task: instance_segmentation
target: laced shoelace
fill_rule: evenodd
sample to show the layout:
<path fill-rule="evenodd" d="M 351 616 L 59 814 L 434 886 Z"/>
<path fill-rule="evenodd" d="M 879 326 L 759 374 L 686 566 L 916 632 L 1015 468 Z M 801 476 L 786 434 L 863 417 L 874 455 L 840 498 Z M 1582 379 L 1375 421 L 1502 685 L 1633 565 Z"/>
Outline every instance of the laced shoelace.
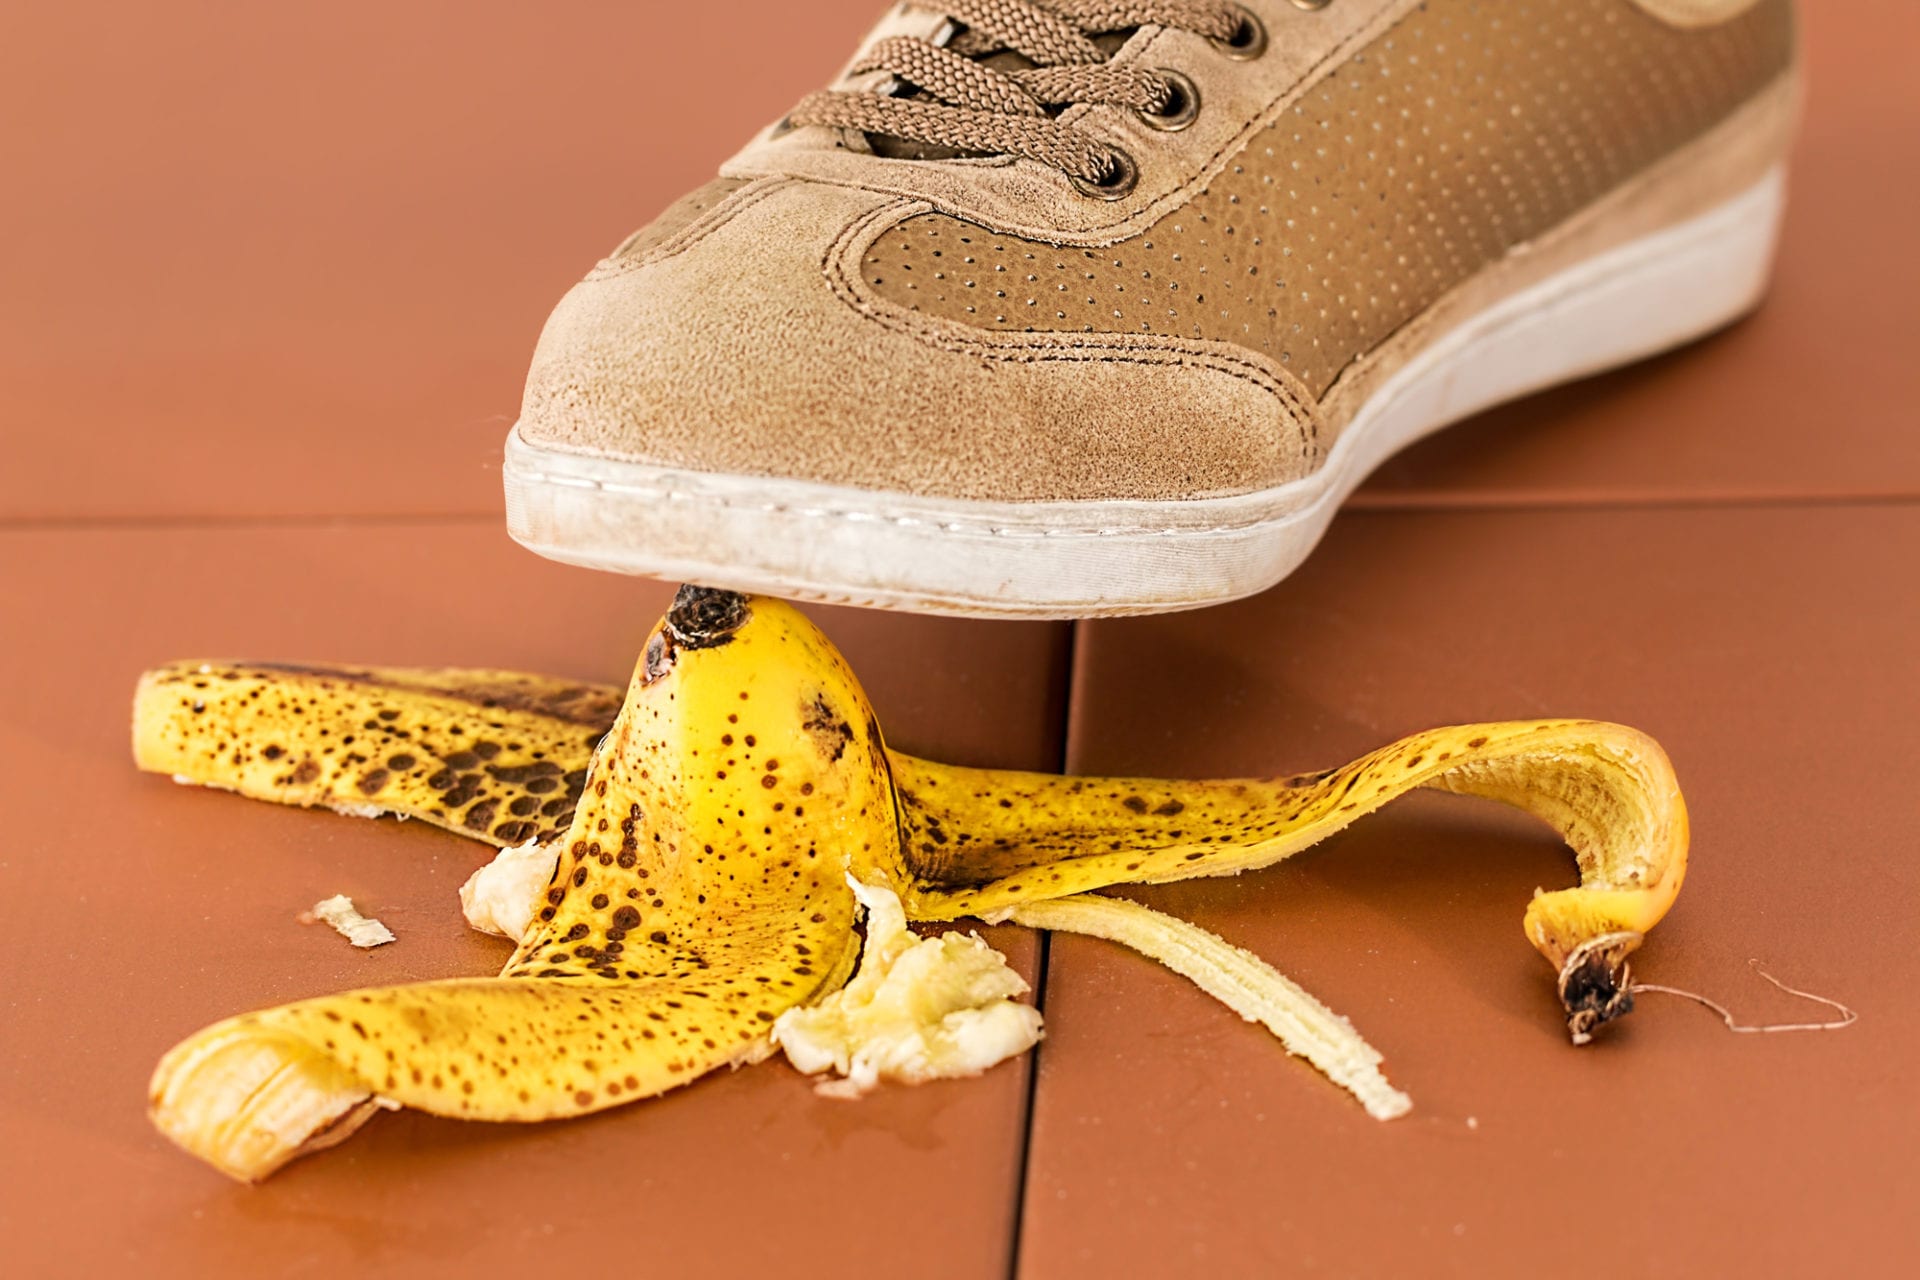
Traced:
<path fill-rule="evenodd" d="M 1136 110 L 1152 120 L 1181 110 L 1180 98 L 1193 92 L 1161 70 L 1111 65 L 1111 51 L 1094 38 L 1150 25 L 1191 31 L 1242 57 L 1265 38 L 1249 12 L 1226 0 L 937 0 L 937 7 L 952 20 L 936 38 L 892 37 L 878 42 L 853 69 L 855 74 L 885 72 L 901 90 L 918 90 L 915 94 L 826 89 L 806 97 L 788 116 L 790 126 L 816 125 L 948 149 L 959 154 L 1015 156 L 1053 167 L 1096 194 L 1130 185 L 1132 164 L 1122 151 L 1057 118 L 1068 106 L 1109 104 Z"/>

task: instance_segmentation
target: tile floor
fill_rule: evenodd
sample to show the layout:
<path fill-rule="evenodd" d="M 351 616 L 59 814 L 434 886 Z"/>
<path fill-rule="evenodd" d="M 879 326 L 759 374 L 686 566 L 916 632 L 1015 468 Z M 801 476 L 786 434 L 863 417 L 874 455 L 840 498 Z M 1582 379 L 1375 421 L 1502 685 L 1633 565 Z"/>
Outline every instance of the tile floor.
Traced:
<path fill-rule="evenodd" d="M 398 1115 L 254 1191 L 232 1186 L 168 1148 L 141 1115 L 150 1064 L 181 1034 L 232 1010 L 353 984 L 486 971 L 503 949 L 459 929 L 448 907 L 477 850 L 439 831 L 252 805 L 135 775 L 126 757 L 125 705 L 142 666 L 191 653 L 519 666 L 617 680 L 667 590 L 537 562 L 501 533 L 494 464 L 539 317 L 578 271 L 836 65 L 871 16 L 871 0 L 723 7 L 558 5 L 142 6 L 87 0 L 36 12 L 0 53 L 0 83 L 31 110 L 0 112 L 0 169 L 48 198 L 10 207 L 1 308 L 0 673 L 0 1246 L 21 1275 L 453 1274 L 550 1266 L 745 1274 L 1101 1275 L 1904 1274 L 1918 1257 L 1913 969 L 1920 700 L 1920 364 L 1911 355 L 1920 100 L 1901 51 L 1920 45 L 1920 12 L 1871 0 L 1807 5 L 1813 93 L 1777 290 L 1761 316 L 1690 351 L 1498 410 L 1390 461 L 1301 574 L 1262 598 L 1198 615 L 1071 627 L 986 625 L 824 611 L 901 747 L 978 764 L 1202 775 L 1314 768 L 1434 722 L 1568 712 L 1639 723 L 1669 745 L 1692 802 L 1696 852 L 1686 895 L 1641 957 L 1644 977 L 1714 993 L 1756 1019 L 1801 1012 L 1747 972 L 1749 958 L 1860 1010 L 1845 1034 L 1734 1037 L 1702 1010 L 1658 996 L 1590 1051 L 1564 1045 L 1546 971 L 1517 930 L 1527 894 L 1568 877 L 1564 851 L 1519 819 L 1439 796 L 1411 800 L 1281 869 L 1143 894 L 1262 952 L 1362 1026 L 1419 1110 L 1380 1126 L 1246 1025 L 1160 970 L 1095 942 L 993 934 L 1042 988 L 1050 1036 L 1037 1054 L 979 1080 L 827 1105 L 778 1065 L 705 1080 L 677 1095 L 573 1124 L 501 1130 Z M 362 956 L 287 923 L 288 911 L 342 888 L 376 905 L 406 943 Z"/>

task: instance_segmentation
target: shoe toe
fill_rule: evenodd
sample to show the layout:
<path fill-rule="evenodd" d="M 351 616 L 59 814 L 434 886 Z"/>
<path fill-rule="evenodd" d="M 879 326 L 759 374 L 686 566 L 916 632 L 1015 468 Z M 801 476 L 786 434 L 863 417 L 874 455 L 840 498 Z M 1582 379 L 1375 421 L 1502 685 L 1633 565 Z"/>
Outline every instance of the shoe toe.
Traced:
<path fill-rule="evenodd" d="M 858 269 L 865 246 L 920 206 L 884 194 L 814 183 L 767 180 L 732 186 L 690 213 L 679 206 L 568 293 L 547 323 L 533 361 L 518 432 L 531 445 L 666 468 L 986 501 L 1163 500 L 1253 491 L 1295 478 L 1310 469 L 1314 448 L 1310 417 L 1274 376 L 1196 344 L 1091 334 L 997 335 L 923 317 L 862 295 Z"/>

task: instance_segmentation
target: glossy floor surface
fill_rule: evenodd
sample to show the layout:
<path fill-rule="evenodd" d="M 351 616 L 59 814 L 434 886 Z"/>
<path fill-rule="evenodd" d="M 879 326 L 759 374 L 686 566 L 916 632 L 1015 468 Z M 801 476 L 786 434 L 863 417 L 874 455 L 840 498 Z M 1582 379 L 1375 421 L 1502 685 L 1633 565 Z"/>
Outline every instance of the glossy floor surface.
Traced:
<path fill-rule="evenodd" d="M 1385 1126 L 1183 981 L 1105 943 L 990 931 L 1040 989 L 1049 1036 L 1037 1053 L 977 1079 L 832 1104 L 774 1063 L 584 1121 L 521 1130 L 398 1115 L 250 1190 L 172 1150 L 144 1120 L 144 1081 L 166 1046 L 225 1013 L 352 985 L 488 971 L 505 948 L 460 926 L 452 893 L 485 852 L 445 832 L 258 805 L 135 774 L 127 757 L 126 705 L 141 667 L 189 655 L 500 665 L 618 681 L 670 588 L 544 564 L 507 541 L 498 512 L 498 448 L 544 311 L 589 263 L 836 67 L 872 16 L 870 0 L 740 5 L 79 3 L 32 7 L 0 43 L 0 637 L 0 1271 L 24 1276 L 461 1275 L 547 1271 L 724 1276 L 1909 1275 L 1920 1263 L 1914 921 L 1920 914 L 1920 363 L 1912 353 L 1920 173 L 1919 11 L 1874 0 L 1806 4 L 1813 91 L 1775 293 L 1758 317 L 1682 353 L 1493 411 L 1387 463 L 1300 574 L 1261 598 L 1198 614 L 1077 626 L 998 625 L 819 610 L 867 683 L 897 746 L 966 763 L 1197 776 L 1310 770 L 1434 723 L 1542 715 L 1588 715 L 1639 724 L 1668 745 L 1689 794 L 1696 844 L 1686 893 L 1638 959 L 1643 979 L 1709 993 L 1754 1021 L 1808 1017 L 1749 967 L 1844 1000 L 1861 1020 L 1839 1034 L 1734 1035 L 1698 1006 L 1650 994 L 1630 1021 L 1585 1051 L 1565 1044 L 1547 971 L 1518 931 L 1528 894 L 1572 878 L 1565 850 L 1523 820 L 1464 800 L 1417 797 L 1275 870 L 1136 893 L 1256 950 L 1357 1022 L 1417 1109 Z M 361 955 L 293 914 L 344 891 L 395 927 L 400 943 Z"/>

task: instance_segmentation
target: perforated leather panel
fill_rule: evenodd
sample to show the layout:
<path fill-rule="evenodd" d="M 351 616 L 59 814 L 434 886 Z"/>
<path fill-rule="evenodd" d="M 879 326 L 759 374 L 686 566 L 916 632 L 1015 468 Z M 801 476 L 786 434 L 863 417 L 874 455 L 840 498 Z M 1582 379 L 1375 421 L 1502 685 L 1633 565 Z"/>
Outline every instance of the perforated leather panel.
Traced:
<path fill-rule="evenodd" d="M 1267 354 L 1318 396 L 1352 363 L 1452 288 L 1708 129 L 1788 69 L 1793 20 L 1789 0 L 1766 0 L 1721 26 L 1684 30 L 1660 21 L 1625 0 L 1430 0 L 1337 69 L 1252 140 L 1206 191 L 1138 237 L 1092 251 L 995 234 L 944 214 L 918 215 L 878 240 L 861 266 L 864 288 L 900 306 L 991 330 L 1159 333 L 1229 342 Z"/>

